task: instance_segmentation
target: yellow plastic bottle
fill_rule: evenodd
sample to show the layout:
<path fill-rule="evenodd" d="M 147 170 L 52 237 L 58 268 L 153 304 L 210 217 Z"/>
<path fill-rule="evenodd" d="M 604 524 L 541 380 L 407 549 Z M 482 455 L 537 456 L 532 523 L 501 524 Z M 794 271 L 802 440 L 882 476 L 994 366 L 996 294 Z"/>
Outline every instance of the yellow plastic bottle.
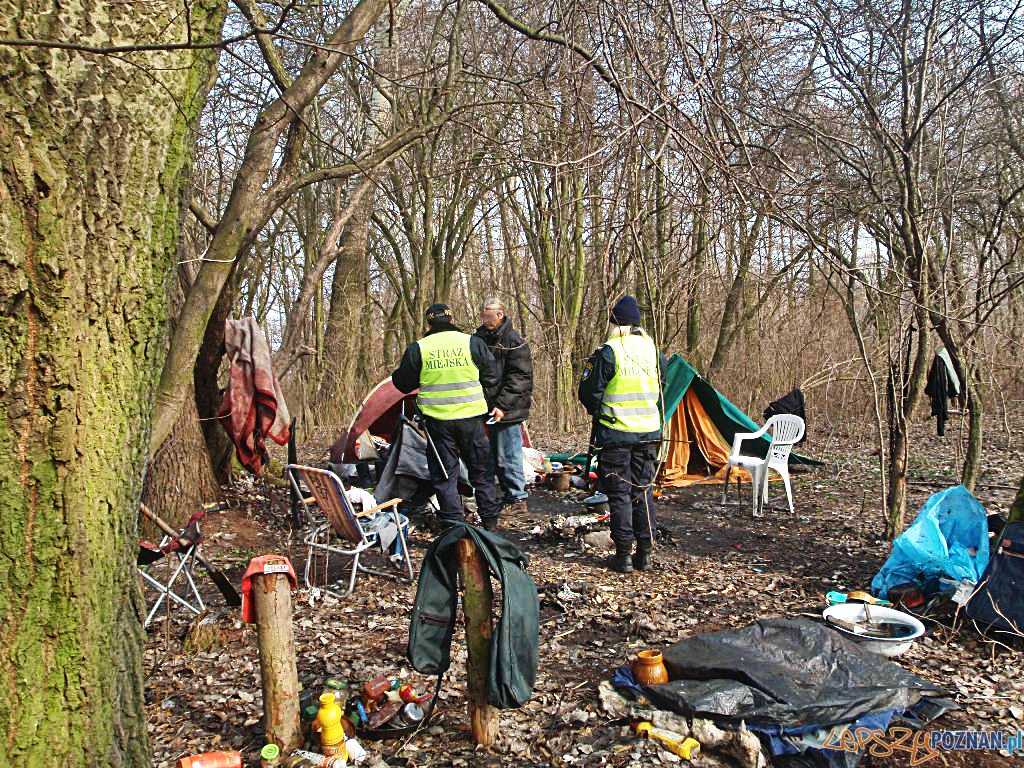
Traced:
<path fill-rule="evenodd" d="M 346 736 L 341 721 L 343 714 L 341 708 L 336 704 L 334 693 L 324 693 L 319 697 L 320 705 L 316 721 L 320 735 L 321 749 L 324 755 L 333 756 L 343 756 L 346 750 L 345 745 Z"/>

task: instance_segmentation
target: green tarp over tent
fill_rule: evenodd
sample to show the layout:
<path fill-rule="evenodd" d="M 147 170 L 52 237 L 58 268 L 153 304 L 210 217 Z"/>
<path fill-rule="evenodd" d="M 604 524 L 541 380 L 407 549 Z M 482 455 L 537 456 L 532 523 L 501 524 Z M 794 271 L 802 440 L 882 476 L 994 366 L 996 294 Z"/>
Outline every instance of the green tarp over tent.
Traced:
<path fill-rule="evenodd" d="M 668 362 L 664 385 L 665 420 L 669 427 L 670 446 L 666 466 L 692 464 L 688 457 L 680 458 L 678 452 L 699 453 L 702 465 L 699 471 L 702 479 L 711 479 L 724 461 L 722 452 L 727 453 L 737 432 L 755 432 L 761 427 L 713 387 L 680 355 L 674 354 Z M 755 442 L 744 442 L 744 452 L 765 456 L 770 440 L 764 437 Z M 563 454 L 548 455 L 553 461 L 585 463 L 586 454 Z M 821 462 L 793 453 L 791 463 L 821 466 Z M 678 433 L 683 429 L 686 433 L 681 441 Z M 677 413 L 685 401 L 684 413 Z M 681 443 L 692 447 L 687 449 Z"/>

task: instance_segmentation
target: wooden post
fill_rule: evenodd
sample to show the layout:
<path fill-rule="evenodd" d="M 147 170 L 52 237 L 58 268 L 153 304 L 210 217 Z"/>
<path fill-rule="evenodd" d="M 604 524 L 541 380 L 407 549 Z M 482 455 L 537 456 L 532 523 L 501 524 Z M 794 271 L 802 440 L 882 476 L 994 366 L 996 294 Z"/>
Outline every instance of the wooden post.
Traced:
<path fill-rule="evenodd" d="M 266 564 L 264 573 L 254 576 L 252 594 L 255 608 L 262 682 L 266 743 L 277 743 L 285 752 L 301 746 L 302 738 L 300 722 L 297 669 L 292 620 L 291 586 L 286 573 L 265 571 L 279 564 L 271 562 Z M 287 561 L 281 557 L 281 564 L 286 565 Z"/>
<path fill-rule="evenodd" d="M 465 538 L 456 543 L 456 552 L 463 589 L 463 607 L 468 655 L 467 664 L 467 683 L 468 711 L 474 739 L 478 744 L 489 747 L 495 742 L 498 730 L 497 710 L 488 703 L 488 684 L 491 641 L 493 633 L 493 594 L 487 565 L 471 539 Z"/>

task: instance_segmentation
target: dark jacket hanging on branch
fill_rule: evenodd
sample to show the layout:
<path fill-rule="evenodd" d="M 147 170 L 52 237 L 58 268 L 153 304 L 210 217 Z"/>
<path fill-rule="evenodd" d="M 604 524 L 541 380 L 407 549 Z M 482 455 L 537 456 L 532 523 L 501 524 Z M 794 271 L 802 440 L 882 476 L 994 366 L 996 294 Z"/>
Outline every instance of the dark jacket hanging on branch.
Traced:
<path fill-rule="evenodd" d="M 927 374 L 927 383 L 924 391 L 930 401 L 930 415 L 937 418 L 937 432 L 938 436 L 944 436 L 945 424 L 949 417 L 949 399 L 955 399 L 959 394 L 959 382 L 947 354 L 944 349 L 936 353 Z"/>
<path fill-rule="evenodd" d="M 800 388 L 795 388 L 776 400 L 770 402 L 764 411 L 763 416 L 765 421 L 775 415 L 787 414 L 799 416 L 805 423 L 804 435 L 797 444 L 805 443 L 807 434 L 806 425 L 805 400 Z"/>

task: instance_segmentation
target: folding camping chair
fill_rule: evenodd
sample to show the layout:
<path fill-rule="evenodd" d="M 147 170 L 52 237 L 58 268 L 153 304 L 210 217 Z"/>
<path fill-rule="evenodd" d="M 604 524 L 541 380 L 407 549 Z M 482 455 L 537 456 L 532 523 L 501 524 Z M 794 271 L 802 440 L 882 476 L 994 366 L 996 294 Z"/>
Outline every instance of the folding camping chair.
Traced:
<path fill-rule="evenodd" d="M 138 572 L 143 579 L 159 593 L 144 622 L 144 628 L 148 626 L 166 600 L 172 601 L 197 615 L 206 609 L 195 583 L 192 567 L 199 556 L 202 536 L 199 524 L 208 509 L 202 508 L 192 515 L 185 527 L 177 536 L 165 535 L 158 546 L 146 541 L 140 541 L 137 559 Z M 156 577 L 155 565 L 162 559 L 167 566 L 163 583 Z M 188 587 L 181 596 L 175 590 L 175 583 L 183 574 Z"/>
<path fill-rule="evenodd" d="M 352 568 L 346 595 L 353 593 L 359 572 L 392 578 L 399 574 L 368 569 L 359 562 L 363 552 L 377 545 L 381 545 L 392 526 L 396 548 L 395 557 L 404 561 L 409 581 L 415 578 L 405 534 L 408 527 L 408 518 L 397 511 L 397 505 L 403 500 L 397 497 L 356 514 L 339 477 L 331 471 L 291 463 L 287 468 L 289 478 L 308 512 L 316 505 L 323 513 L 328 522 L 315 526 L 305 541 L 308 548 L 304 576 L 306 587 L 313 589 L 310 577 L 314 552 L 323 552 L 326 571 L 331 553 L 352 558 Z M 306 486 L 311 496 L 303 492 L 300 482 Z M 343 545 L 332 543 L 332 539 L 343 541 Z"/>
<path fill-rule="evenodd" d="M 773 471 L 780 475 L 784 483 L 791 514 L 795 514 L 788 467 L 789 456 L 793 447 L 803 436 L 805 429 L 804 420 L 797 415 L 783 414 L 770 417 L 761 429 L 754 433 L 736 433 L 726 468 L 723 488 L 722 503 L 725 503 L 731 470 L 735 466 L 742 467 L 751 472 L 752 480 L 753 516 L 759 516 L 761 510 L 768 500 L 768 481 L 769 471 Z M 757 439 L 770 432 L 771 440 L 765 458 L 743 454 L 741 450 L 744 441 Z"/>

